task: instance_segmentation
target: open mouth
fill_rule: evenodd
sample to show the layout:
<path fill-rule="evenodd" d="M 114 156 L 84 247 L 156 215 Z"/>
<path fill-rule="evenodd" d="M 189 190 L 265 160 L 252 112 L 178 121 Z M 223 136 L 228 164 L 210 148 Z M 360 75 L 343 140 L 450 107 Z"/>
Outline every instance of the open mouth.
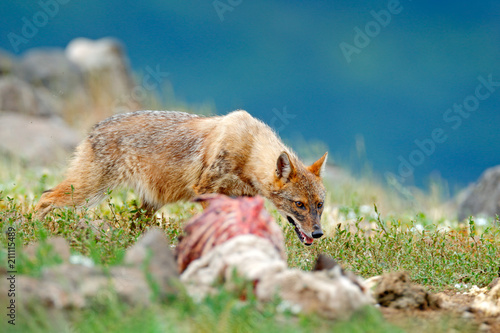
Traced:
<path fill-rule="evenodd" d="M 287 220 L 288 220 L 290 224 L 292 224 L 296 233 L 298 237 L 301 242 L 308 246 L 312 245 L 314 239 L 308 236 L 302 231 L 294 220 L 289 216 L 287 216 Z"/>

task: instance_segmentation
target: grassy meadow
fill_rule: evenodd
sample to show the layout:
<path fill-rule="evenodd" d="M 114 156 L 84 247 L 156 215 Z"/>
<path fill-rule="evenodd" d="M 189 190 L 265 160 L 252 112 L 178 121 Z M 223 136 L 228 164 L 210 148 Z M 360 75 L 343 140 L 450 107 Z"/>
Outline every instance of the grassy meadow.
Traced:
<path fill-rule="evenodd" d="M 461 223 L 445 216 L 450 213 L 450 205 L 439 198 L 439 194 L 414 192 L 414 203 L 405 202 L 396 192 L 389 190 L 372 178 L 353 179 L 348 177 L 344 181 L 326 182 L 329 192 L 328 201 L 323 218 L 325 236 L 310 247 L 303 246 L 298 240 L 293 229 L 284 222 L 272 206 L 267 206 L 284 231 L 289 266 L 307 270 L 311 269 L 318 254 L 325 253 L 336 259 L 344 268 L 366 278 L 394 271 L 407 271 L 414 283 L 422 284 L 432 291 L 468 289 L 471 285 L 486 286 L 498 275 L 500 250 L 496 245 L 500 239 L 496 220 L 477 222 L 473 218 Z M 4 318 L 0 324 L 0 331 L 35 332 L 272 332 L 330 332 L 421 332 L 423 327 L 430 332 L 448 332 L 451 328 L 458 332 L 475 331 L 475 326 L 460 319 L 443 317 L 431 320 L 415 318 L 396 323 L 385 320 L 377 308 L 365 308 L 347 321 L 333 322 L 314 316 L 296 315 L 282 309 L 278 300 L 267 304 L 260 304 L 251 297 L 243 302 L 235 295 L 222 289 L 219 295 L 195 302 L 184 294 L 166 303 L 157 303 L 147 308 L 130 307 L 109 296 L 99 299 L 85 311 L 55 314 L 49 313 L 42 305 L 18 311 L 17 326 L 11 327 Z M 0 240 L 0 262 L 7 263 L 7 239 L 6 230 L 10 225 L 16 229 L 17 273 L 37 276 L 43 268 L 60 262 L 59 257 L 48 248 L 43 248 L 34 260 L 23 260 L 22 247 L 36 241 L 42 242 L 50 236 L 61 235 L 70 242 L 72 253 L 87 256 L 97 265 L 110 266 L 119 264 L 123 259 L 126 248 L 132 245 L 141 234 L 140 228 L 131 228 L 131 221 L 147 227 L 153 224 L 145 220 L 133 221 L 138 204 L 136 195 L 128 189 L 119 189 L 109 193 L 109 197 L 97 208 L 56 210 L 48 215 L 44 222 L 34 219 L 34 206 L 43 191 L 62 181 L 65 166 L 61 164 L 50 168 L 30 168 L 17 161 L 3 160 L 0 166 L 0 225 L 3 231 Z M 192 203 L 179 203 L 164 207 L 157 215 L 156 225 L 163 229 L 175 245 L 184 222 L 202 210 L 200 205 Z M 77 228 L 77 222 L 103 219 L 112 226 L 106 235 L 92 235 L 99 231 Z"/>

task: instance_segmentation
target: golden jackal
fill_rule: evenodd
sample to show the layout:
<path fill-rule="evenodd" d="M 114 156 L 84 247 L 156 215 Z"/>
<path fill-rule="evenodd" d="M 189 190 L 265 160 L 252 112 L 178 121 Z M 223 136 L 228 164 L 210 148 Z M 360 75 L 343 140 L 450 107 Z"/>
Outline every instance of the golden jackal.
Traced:
<path fill-rule="evenodd" d="M 43 218 L 54 207 L 96 205 L 105 197 L 107 191 L 123 184 L 136 189 L 142 201 L 142 208 L 152 215 L 165 204 L 193 198 L 198 195 L 209 193 L 219 193 L 231 196 L 249 196 L 262 195 L 271 201 L 279 211 L 294 227 L 299 239 L 307 245 L 323 235 L 320 222 L 325 196 L 325 189 L 322 183 L 321 176 L 327 157 L 327 152 L 311 166 L 306 167 L 289 148 L 284 145 L 270 127 L 241 110 L 224 116 L 204 117 L 181 112 L 161 111 L 141 111 L 116 115 L 96 124 L 87 137 L 78 147 L 64 181 L 54 188 L 44 192 L 36 208 L 39 217 Z"/>

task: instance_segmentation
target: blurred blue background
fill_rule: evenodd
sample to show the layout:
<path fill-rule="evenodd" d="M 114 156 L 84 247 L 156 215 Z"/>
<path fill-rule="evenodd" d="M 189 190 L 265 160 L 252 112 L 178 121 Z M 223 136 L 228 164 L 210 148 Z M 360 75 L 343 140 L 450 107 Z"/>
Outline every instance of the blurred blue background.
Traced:
<path fill-rule="evenodd" d="M 148 66 L 166 72 L 177 96 L 189 103 L 213 103 L 220 115 L 235 109 L 244 109 L 273 126 L 290 143 L 322 141 L 328 145 L 332 159 L 357 171 L 363 169 L 367 161 L 381 178 L 393 173 L 401 183 L 425 186 L 431 175 L 438 175 L 454 185 L 464 185 L 476 179 L 485 168 L 500 164 L 500 112 L 500 87 L 481 87 L 482 94 L 491 93 L 483 101 L 473 97 L 481 78 L 500 83 L 500 3 L 496 1 L 304 1 L 255 0 L 189 1 L 59 0 L 57 13 L 27 42 L 14 47 L 8 37 L 11 32 L 21 35 L 23 17 L 31 20 L 41 7 L 56 0 L 36 1 L 1 1 L 0 8 L 2 14 L 0 48 L 19 56 L 28 49 L 40 47 L 64 47 L 75 37 L 97 38 L 112 36 L 124 42 L 134 71 L 141 72 Z M 454 103 L 472 102 L 480 102 L 466 117 L 452 110 Z M 432 139 L 434 129 L 441 129 L 439 142 Z"/>

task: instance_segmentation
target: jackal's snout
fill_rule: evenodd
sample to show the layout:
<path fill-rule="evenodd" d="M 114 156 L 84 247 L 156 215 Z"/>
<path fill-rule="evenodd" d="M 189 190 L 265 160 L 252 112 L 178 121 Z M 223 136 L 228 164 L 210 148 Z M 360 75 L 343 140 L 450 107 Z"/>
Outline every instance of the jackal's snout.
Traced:
<path fill-rule="evenodd" d="M 323 232 L 321 226 L 317 224 L 316 223 L 313 227 L 312 237 L 316 239 L 322 237 L 324 233 Z"/>

